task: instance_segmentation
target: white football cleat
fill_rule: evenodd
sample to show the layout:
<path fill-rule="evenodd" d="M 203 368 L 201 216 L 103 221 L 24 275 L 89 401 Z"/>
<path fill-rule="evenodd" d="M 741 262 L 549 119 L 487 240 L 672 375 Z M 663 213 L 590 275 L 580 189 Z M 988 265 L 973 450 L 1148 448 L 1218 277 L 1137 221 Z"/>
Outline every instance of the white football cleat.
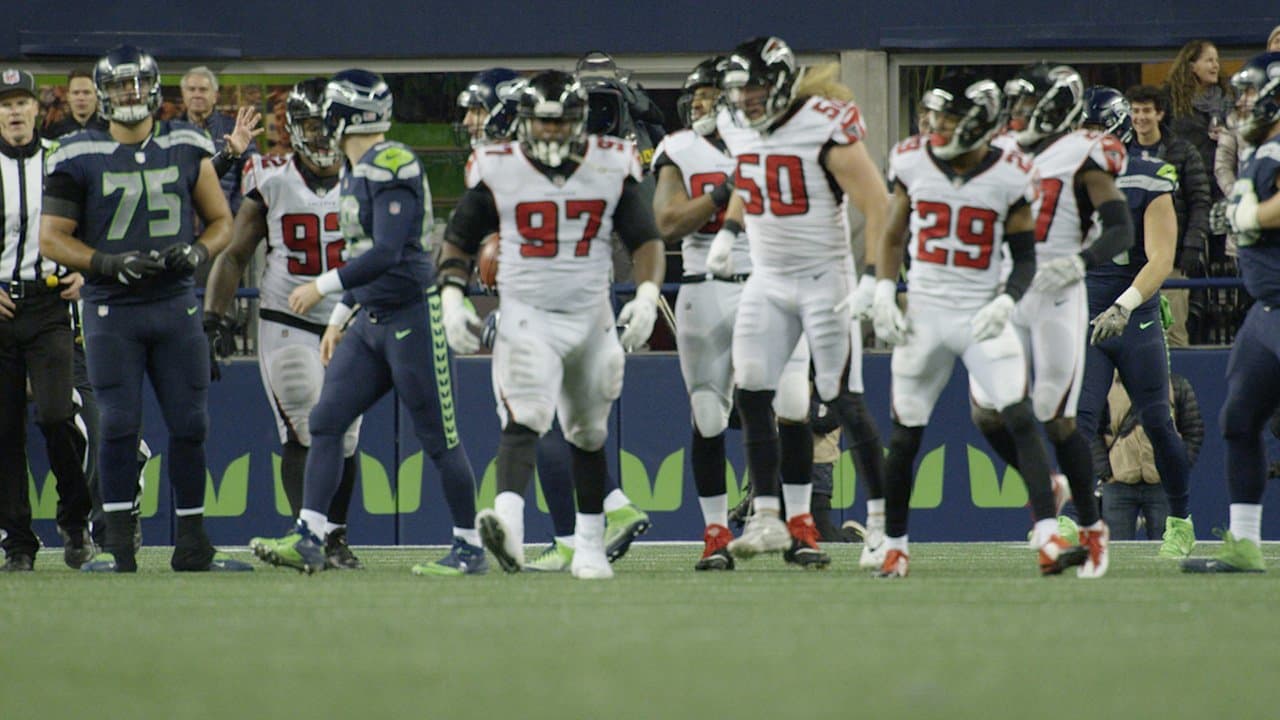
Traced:
<path fill-rule="evenodd" d="M 483 545 L 495 558 L 504 571 L 510 573 L 519 572 L 524 564 L 524 553 L 522 533 L 514 528 L 493 509 L 483 509 L 476 514 L 476 522 Z"/>
<path fill-rule="evenodd" d="M 579 513 L 575 524 L 574 551 L 570 566 L 571 573 L 575 578 L 592 580 L 613 578 L 614 574 L 605 552 L 604 535 L 604 515 L 598 514 L 589 516 Z"/>
<path fill-rule="evenodd" d="M 747 519 L 742 535 L 728 544 L 729 551 L 737 558 L 748 559 L 763 553 L 779 552 L 790 548 L 791 536 L 785 523 L 774 513 L 758 511 Z"/>

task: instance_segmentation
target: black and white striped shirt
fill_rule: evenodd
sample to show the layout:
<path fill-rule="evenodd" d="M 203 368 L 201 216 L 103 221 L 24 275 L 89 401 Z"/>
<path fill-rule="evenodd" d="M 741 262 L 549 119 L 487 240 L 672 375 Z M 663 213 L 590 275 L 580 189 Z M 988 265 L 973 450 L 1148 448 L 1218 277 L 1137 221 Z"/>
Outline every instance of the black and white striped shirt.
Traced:
<path fill-rule="evenodd" d="M 39 254 L 39 230 L 44 172 L 44 158 L 48 143 L 36 137 L 32 142 L 22 146 L 12 146 L 0 139 L 0 213 L 3 219 L 3 233 L 0 237 L 0 282 L 8 284 L 20 281 L 37 281 L 57 272 L 58 266 Z"/>

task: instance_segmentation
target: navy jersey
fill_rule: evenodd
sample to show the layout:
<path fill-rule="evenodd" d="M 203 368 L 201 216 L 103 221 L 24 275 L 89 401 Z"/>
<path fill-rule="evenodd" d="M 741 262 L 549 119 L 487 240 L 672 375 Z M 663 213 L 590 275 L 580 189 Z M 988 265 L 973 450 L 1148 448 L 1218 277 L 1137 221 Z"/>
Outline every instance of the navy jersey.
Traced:
<path fill-rule="evenodd" d="M 1091 310 L 1108 307 L 1127 289 L 1148 260 L 1145 250 L 1144 219 L 1148 206 L 1158 198 L 1176 191 L 1178 181 L 1176 167 L 1159 159 L 1130 155 L 1124 172 L 1116 180 L 1116 185 L 1124 194 L 1133 219 L 1134 243 L 1128 250 L 1114 257 L 1111 261 L 1089 270 L 1086 279 Z M 1157 293 L 1138 307 L 1143 310 L 1157 307 L 1159 300 Z M 1100 231 L 1100 226 L 1095 222 L 1094 232 Z"/>
<path fill-rule="evenodd" d="M 1280 306 L 1280 229 L 1272 228 L 1253 233 L 1242 233 L 1238 235 L 1238 262 L 1245 286 L 1250 295 L 1270 306 Z M 1252 180 L 1260 203 L 1266 201 L 1277 194 L 1276 182 L 1280 177 L 1280 136 L 1264 142 L 1245 162 L 1239 178 Z"/>
<path fill-rule="evenodd" d="M 423 167 L 412 151 L 400 142 L 387 141 L 376 144 L 353 166 L 344 166 L 341 182 L 340 223 L 350 261 L 337 272 L 343 286 L 358 303 L 370 310 L 385 310 L 423 299 L 425 289 L 434 282 L 434 269 L 424 246 L 432 225 L 431 194 Z"/>
<path fill-rule="evenodd" d="M 137 145 L 117 143 L 106 130 L 86 130 L 62 138 L 48 155 L 43 213 L 74 219 L 78 224 L 76 236 L 89 246 L 106 253 L 161 251 L 174 243 L 194 243 L 192 195 L 203 159 L 213 154 L 213 146 L 208 135 L 184 122 L 156 122 L 151 136 Z M 89 274 L 82 294 L 87 301 L 103 304 L 147 302 L 176 295 L 193 287 L 191 273 L 163 273 L 141 286 L 122 286 L 113 278 Z"/>

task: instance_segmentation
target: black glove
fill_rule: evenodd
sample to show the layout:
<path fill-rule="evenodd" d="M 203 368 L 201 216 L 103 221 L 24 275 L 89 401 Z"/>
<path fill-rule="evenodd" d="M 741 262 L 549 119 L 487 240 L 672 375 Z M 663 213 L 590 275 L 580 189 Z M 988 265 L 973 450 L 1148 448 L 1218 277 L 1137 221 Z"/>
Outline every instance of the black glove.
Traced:
<path fill-rule="evenodd" d="M 230 357 L 235 351 L 234 327 L 230 319 L 225 316 L 214 313 L 209 313 L 204 317 L 203 326 L 208 342 L 211 372 L 211 379 L 217 381 L 221 379 L 220 359 Z"/>
<path fill-rule="evenodd" d="M 201 243 L 197 242 L 191 244 L 177 243 L 165 248 L 161 255 L 166 270 L 182 274 L 192 274 L 209 256 L 209 250 Z"/>
<path fill-rule="evenodd" d="M 718 185 L 709 193 L 716 208 L 721 209 L 727 207 L 732 196 L 734 189 L 733 179 L 730 179 Z"/>
<path fill-rule="evenodd" d="M 1205 273 L 1205 261 L 1204 250 L 1200 248 L 1184 247 L 1179 262 L 1179 269 L 1187 278 L 1195 278 L 1204 277 Z"/>
<path fill-rule="evenodd" d="M 165 264 L 158 258 L 136 251 L 114 254 L 97 251 L 92 256 L 90 262 L 91 271 L 98 275 L 111 277 L 119 284 L 127 286 L 137 285 L 161 272 L 165 269 Z"/>

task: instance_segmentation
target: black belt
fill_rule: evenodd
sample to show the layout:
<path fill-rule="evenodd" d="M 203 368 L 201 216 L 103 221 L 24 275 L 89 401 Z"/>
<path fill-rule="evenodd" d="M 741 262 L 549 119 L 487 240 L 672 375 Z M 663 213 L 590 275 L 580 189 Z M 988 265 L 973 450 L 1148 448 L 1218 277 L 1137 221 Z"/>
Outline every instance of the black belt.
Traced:
<path fill-rule="evenodd" d="M 743 283 L 750 277 L 750 273 L 743 273 L 726 276 L 717 276 L 709 273 L 701 275 L 684 275 L 681 280 L 681 284 L 695 284 L 710 281 L 716 281 L 738 283 Z"/>
<path fill-rule="evenodd" d="M 308 321 L 291 314 L 268 308 L 259 308 L 259 315 L 261 319 L 281 324 L 322 336 L 326 330 L 326 326 Z"/>
<path fill-rule="evenodd" d="M 51 287 L 47 285 L 45 281 L 31 281 L 23 280 L 18 282 L 0 282 L 0 289 L 4 289 L 11 299 L 15 301 L 21 300 L 25 297 L 31 297 L 59 293 L 63 288 L 59 283 Z"/>

